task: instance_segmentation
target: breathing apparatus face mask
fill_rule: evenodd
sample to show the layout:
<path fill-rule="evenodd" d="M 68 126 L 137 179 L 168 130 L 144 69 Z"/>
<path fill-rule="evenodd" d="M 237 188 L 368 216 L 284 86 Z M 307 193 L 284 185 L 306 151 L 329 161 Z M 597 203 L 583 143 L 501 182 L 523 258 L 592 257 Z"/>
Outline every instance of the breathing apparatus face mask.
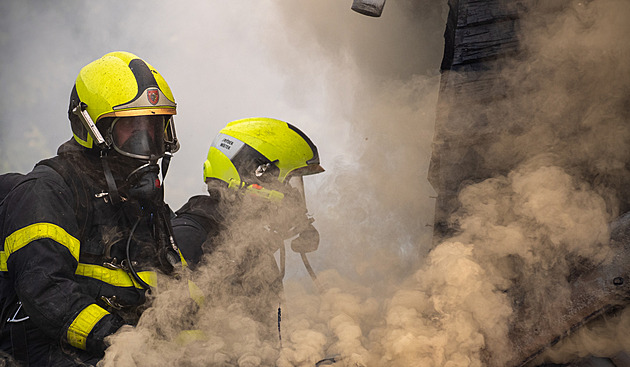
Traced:
<path fill-rule="evenodd" d="M 108 134 L 111 140 L 112 146 L 117 154 L 117 167 L 124 180 L 122 187 L 129 197 L 137 200 L 144 204 L 152 203 L 161 198 L 161 184 L 158 176 L 160 171 L 157 160 L 165 155 L 165 126 L 168 116 L 154 115 L 152 116 L 139 116 L 118 118 L 114 119 L 109 128 Z"/>
<path fill-rule="evenodd" d="M 314 220 L 308 215 L 307 210 L 302 175 L 321 172 L 319 165 L 303 167 L 296 170 L 281 183 L 278 179 L 280 172 L 277 161 L 271 161 L 256 150 L 234 138 L 220 134 L 215 140 L 212 146 L 224 153 L 236 168 L 241 179 L 220 182 L 227 183 L 227 189 L 220 196 L 228 201 L 240 202 L 239 206 L 247 209 L 248 215 L 260 218 L 263 224 L 283 240 L 292 239 L 294 243 L 291 248 L 298 252 L 311 252 L 317 249 L 319 241 L 319 234 L 312 224 Z M 208 190 L 211 196 L 217 192 L 214 180 L 207 180 Z M 225 143 L 229 148 L 221 145 Z"/>
<path fill-rule="evenodd" d="M 160 199 L 161 199 L 161 184 L 158 176 L 160 171 L 158 164 L 149 162 L 139 167 L 126 177 L 126 182 L 128 185 L 128 195 L 144 204 L 154 203 Z"/>
<path fill-rule="evenodd" d="M 293 226 L 288 233 L 293 235 L 297 234 L 297 236 L 291 240 L 291 247 L 293 251 L 300 253 L 306 253 L 315 251 L 318 247 L 320 238 L 317 230 L 313 225 L 314 219 L 308 215 L 308 210 L 306 204 L 304 185 L 302 176 L 293 176 L 288 179 L 288 185 L 292 194 L 284 196 L 289 199 L 284 205 L 286 209 L 294 218 L 291 222 Z"/>
<path fill-rule="evenodd" d="M 291 240 L 291 247 L 294 252 L 305 253 L 317 250 L 319 243 L 319 233 L 313 225 L 314 219 L 308 213 L 302 176 L 292 176 L 284 184 L 272 185 L 264 185 L 255 184 L 247 185 L 239 190 L 251 201 L 258 201 L 257 209 L 260 214 L 266 217 L 270 228 L 285 240 Z"/>

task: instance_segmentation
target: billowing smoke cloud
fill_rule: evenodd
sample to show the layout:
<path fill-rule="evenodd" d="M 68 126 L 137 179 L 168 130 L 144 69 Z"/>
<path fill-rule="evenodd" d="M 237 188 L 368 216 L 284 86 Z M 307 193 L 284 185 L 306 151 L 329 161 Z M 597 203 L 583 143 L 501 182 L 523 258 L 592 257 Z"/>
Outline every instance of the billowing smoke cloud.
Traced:
<path fill-rule="evenodd" d="M 299 77 L 288 86 L 315 82 L 332 96 L 327 102 L 339 112 L 339 120 L 350 123 L 349 137 L 343 146 L 344 155 L 323 161 L 335 178 L 315 182 L 316 200 L 310 203 L 322 235 L 321 249 L 314 257 L 318 266 L 332 268 L 319 273 L 322 294 L 306 281 L 287 280 L 283 307 L 282 348 L 279 357 L 268 351 L 274 347 L 256 338 L 255 323 L 236 299 L 225 305 L 202 309 L 206 316 L 197 323 L 211 337 L 182 347 L 170 345 L 178 360 L 193 365 L 231 360 L 240 365 L 312 366 L 325 356 L 346 366 L 393 365 L 465 366 L 506 365 L 515 357 L 511 339 L 518 310 L 513 308 L 515 294 L 525 295 L 528 314 L 560 319 L 569 299 L 568 279 L 577 258 L 604 265 L 608 259 L 608 222 L 620 213 L 617 182 L 589 178 L 614 175 L 625 181 L 627 153 L 626 107 L 628 68 L 620 62 L 628 47 L 599 41 L 619 39 L 624 33 L 624 18 L 611 15 L 629 13 L 626 5 L 618 1 L 571 5 L 565 13 L 532 12 L 523 22 L 522 42 L 528 51 L 525 58 L 507 66 L 500 75 L 514 94 L 487 107 L 490 121 L 501 121 L 498 138 L 488 148 L 484 158 L 491 167 L 515 167 L 509 172 L 464 188 L 460 194 L 461 209 L 450 219 L 458 224 L 462 232 L 423 255 L 430 245 L 425 211 L 430 213 L 431 191 L 424 182 L 431 139 L 437 83 L 435 72 L 422 73 L 422 61 L 408 68 L 408 63 L 422 58 L 405 42 L 412 27 L 402 34 L 374 35 L 367 44 L 361 32 L 384 31 L 385 17 L 362 29 L 360 23 L 339 25 L 335 5 L 290 4 L 281 6 L 298 51 L 282 55 L 288 59 L 302 57 L 305 63 L 286 72 Z M 600 351 L 615 353 L 624 348 L 625 341 L 599 349 L 585 337 L 573 342 L 582 355 Z M 410 4 L 388 4 L 386 11 L 419 23 L 420 12 L 403 12 Z M 339 67 L 309 76 L 316 56 L 324 55 Z M 153 329 L 165 321 L 145 317 L 138 330 Z M 210 276 L 200 282 L 207 292 L 219 278 Z M 124 333 L 114 338 L 114 352 L 125 345 Z M 518 328 L 534 327 L 534 318 L 524 318 Z M 575 354 L 559 352 L 550 356 L 559 361 Z M 376 45 L 390 52 L 368 52 Z M 344 29 L 342 38 L 335 31 L 337 26 Z M 608 329 L 603 335 L 622 335 Z M 157 353 L 165 353 L 161 347 L 151 347 Z"/>
<path fill-rule="evenodd" d="M 570 274 L 567 254 L 575 254 L 599 261 L 607 254 L 600 245 L 608 239 L 604 200 L 559 168 L 536 161 L 522 167 L 505 177 L 500 177 L 467 187 L 460 197 L 463 204 L 461 218 L 462 234 L 437 246 L 415 274 L 397 287 L 385 299 L 374 289 L 346 283 L 333 274 L 323 275 L 330 287 L 324 295 L 318 312 L 311 310 L 302 322 L 310 330 L 327 329 L 331 336 L 329 353 L 338 354 L 347 359 L 348 365 L 387 365 L 404 366 L 417 363 L 434 366 L 457 366 L 506 365 L 513 357 L 510 341 L 510 322 L 515 316 L 508 291 L 516 282 L 527 297 L 532 314 L 551 314 L 556 317 L 568 298 L 566 277 Z M 297 343 L 293 346 L 296 355 L 315 349 L 310 345 Z M 291 310 L 308 308 L 298 303 Z M 296 334 L 307 332 L 299 328 Z M 312 324 L 319 319 L 321 324 Z"/>
<path fill-rule="evenodd" d="M 556 346 L 546 351 L 544 356 L 544 360 L 554 362 L 560 362 L 568 360 L 574 360 L 592 355 L 601 356 L 612 356 L 611 360 L 617 365 L 622 366 L 627 365 L 630 361 L 627 355 L 627 351 L 630 350 L 630 341 L 627 335 L 627 331 L 630 324 L 630 311 L 626 308 L 617 314 L 604 318 L 598 320 L 578 330 L 575 335 L 563 340 Z M 626 353 L 618 353 L 622 351 Z"/>
<path fill-rule="evenodd" d="M 206 265 L 193 271 L 181 269 L 178 280 L 166 277 L 160 280 L 159 288 L 152 305 L 142 317 L 138 327 L 123 329 L 111 338 L 112 342 L 102 365 L 123 366 L 152 366 L 160 364 L 199 366 L 235 364 L 241 366 L 275 365 L 278 358 L 279 337 L 278 326 L 278 308 L 282 301 L 281 276 L 273 254 L 280 242 L 274 233 L 265 229 L 265 208 L 255 203 L 251 205 L 244 203 L 240 210 L 225 208 L 224 214 L 238 216 L 239 220 L 225 230 L 215 241 L 219 245 L 214 251 L 206 256 Z"/>
<path fill-rule="evenodd" d="M 530 2 L 530 13 L 522 17 L 520 38 L 525 52 L 501 71 L 500 82 L 507 85 L 507 98 L 483 106 L 485 115 L 496 136 L 479 149 L 486 164 L 496 173 L 494 178 L 463 188 L 459 197 L 462 207 L 450 220 L 459 224 L 460 234 L 436 247 L 412 277 L 399 286 L 376 281 L 397 274 L 401 264 L 380 252 L 377 261 L 365 255 L 375 239 L 382 250 L 379 233 L 398 239 L 398 249 L 404 248 L 404 240 L 388 231 L 389 221 L 383 220 L 399 193 L 403 201 L 414 196 L 398 185 L 365 195 L 352 189 L 353 182 L 378 182 L 411 173 L 399 168 L 390 175 L 391 160 L 375 158 L 384 141 L 398 133 L 407 137 L 423 123 L 420 112 L 415 110 L 415 125 L 403 123 L 389 129 L 380 124 L 384 117 L 356 119 L 355 131 L 378 131 L 381 139 L 367 146 L 359 162 L 362 168 L 343 186 L 338 185 L 341 205 L 333 206 L 330 212 L 347 214 L 340 223 L 356 221 L 360 230 L 355 243 L 346 231 L 334 232 L 344 251 L 357 242 L 363 249 L 352 260 L 370 288 L 338 279 L 336 274 L 325 274 L 333 286 L 324 297 L 318 313 L 312 309 L 295 335 L 304 335 L 309 330 L 327 330 L 330 336 L 328 352 L 346 358 L 347 365 L 408 365 L 417 363 L 436 366 L 503 365 L 519 362 L 511 340 L 517 332 L 538 326 L 536 316 L 561 321 L 570 301 L 569 278 L 584 262 L 604 266 L 610 261 L 608 222 L 624 211 L 628 135 L 628 67 L 623 62 L 629 47 L 618 42 L 628 30 L 625 20 L 630 13 L 627 4 L 617 1 L 601 1 L 556 7 Z M 360 97 L 396 95 L 391 83 L 379 83 L 378 70 L 368 70 L 376 89 L 364 89 Z M 411 93 L 419 79 L 408 76 L 403 84 L 413 105 L 422 99 Z M 593 344 L 580 342 L 580 357 L 602 351 Z M 292 349 L 299 358 L 317 348 L 307 343 L 302 351 L 297 343 Z M 606 349 L 611 355 L 624 349 L 625 338 Z M 376 107 L 390 117 L 388 106 L 401 110 L 392 100 Z M 358 101 L 354 113 L 362 118 L 365 105 Z M 476 108 L 476 100 L 463 98 L 457 102 Z M 393 160 L 408 168 L 409 161 L 399 158 Z M 421 205 L 414 206 L 416 219 Z M 618 330 L 623 330 L 624 319 L 619 322 Z M 609 335 L 621 335 L 612 328 Z M 414 147 L 423 146 L 419 138 Z M 526 316 L 516 314 L 524 308 Z M 360 266 L 366 257 L 368 266 Z M 337 307 L 326 306 L 329 301 Z"/>
<path fill-rule="evenodd" d="M 198 341 L 184 345 L 177 345 L 177 337 L 183 329 L 181 313 L 186 314 L 187 287 L 182 284 L 159 294 L 153 307 L 136 328 L 114 336 L 103 365 L 124 365 L 126 360 L 143 366 L 143 353 L 150 351 L 165 356 L 162 360 L 194 365 L 220 363 L 223 359 L 241 365 L 313 365 L 322 358 L 338 354 L 346 361 L 366 365 L 377 355 L 373 351 L 381 342 L 376 339 L 366 346 L 364 333 L 377 329 L 383 317 L 383 300 L 388 299 L 401 280 L 412 273 L 429 247 L 433 207 L 432 190 L 425 180 L 430 154 L 439 77 L 438 72 L 445 15 L 444 3 L 427 4 L 427 12 L 413 11 L 413 2 L 393 4 L 387 8 L 390 15 L 374 22 L 349 10 L 349 4 L 328 2 L 319 4 L 277 4 L 275 10 L 284 17 L 278 28 L 270 31 L 269 47 L 283 57 L 276 61 L 289 78 L 286 98 L 293 104 L 311 103 L 310 95 L 293 92 L 311 88 L 322 88 L 332 115 L 317 123 L 318 129 L 304 129 L 318 146 L 326 172 L 306 179 L 308 204 L 322 238 L 320 249 L 310 257 L 316 270 L 329 269 L 318 274 L 324 293 L 319 296 L 295 254 L 287 250 L 287 278 L 282 309 L 282 349 L 279 356 L 265 353 L 269 346 L 258 331 L 262 324 L 245 311 L 252 298 L 228 298 L 218 284 L 225 284 L 230 271 L 219 264 L 231 264 L 220 251 L 207 259 L 209 265 L 196 273 L 195 282 L 210 301 L 197 312 L 198 318 L 189 327 L 203 330 L 205 337 Z M 260 235 L 242 228 L 225 241 L 226 251 L 238 253 L 241 245 Z M 145 339 L 138 350 L 127 348 L 134 334 Z M 421 14 L 430 26 L 416 23 L 415 14 Z M 289 37 L 289 49 L 281 41 Z M 252 268 L 250 276 L 258 276 L 257 270 Z M 146 366 L 152 363 L 152 357 L 146 359 Z"/>

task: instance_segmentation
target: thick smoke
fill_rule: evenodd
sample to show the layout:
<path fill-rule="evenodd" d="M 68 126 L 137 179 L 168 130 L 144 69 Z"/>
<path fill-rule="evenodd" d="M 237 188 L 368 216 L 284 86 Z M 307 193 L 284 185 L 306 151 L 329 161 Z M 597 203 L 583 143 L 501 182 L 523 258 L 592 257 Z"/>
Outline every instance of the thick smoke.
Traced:
<path fill-rule="evenodd" d="M 251 297 L 234 297 L 232 291 L 219 288 L 233 272 L 228 266 L 245 258 L 238 245 L 254 234 L 241 228 L 225 241 L 226 249 L 208 257 L 208 264 L 193 277 L 207 300 L 189 319 L 186 278 L 159 294 L 137 328 L 124 330 L 115 335 L 103 365 L 145 365 L 175 363 L 194 366 L 210 364 L 312 366 L 325 355 L 345 366 L 460 366 L 505 365 L 515 357 L 511 339 L 520 304 L 526 307 L 528 315 L 560 319 L 570 297 L 567 279 L 578 263 L 606 264 L 609 259 L 607 224 L 624 210 L 618 189 L 627 182 L 628 140 L 628 88 L 627 43 L 618 42 L 627 32 L 628 3 L 611 0 L 572 4 L 565 9 L 534 8 L 523 18 L 521 40 L 526 53 L 501 70 L 500 81 L 509 86 L 506 98 L 486 107 L 490 123 L 498 127 L 496 139 L 485 147 L 484 161 L 498 173 L 492 178 L 464 187 L 459 194 L 460 208 L 450 220 L 460 228 L 459 233 L 430 250 L 431 191 L 425 181 L 436 104 L 437 80 L 435 69 L 412 63 L 422 55 L 422 35 L 401 26 L 402 33 L 388 33 L 386 15 L 395 14 L 417 24 L 424 19 L 422 9 L 444 14 L 439 4 L 388 3 L 382 18 L 368 25 L 338 24 L 332 2 L 317 6 L 295 3 L 281 6 L 293 39 L 306 62 L 294 75 L 308 75 L 310 56 L 323 54 L 341 67 L 323 75 L 332 106 L 339 110 L 339 119 L 351 122 L 351 136 L 344 145 L 346 156 L 324 160 L 336 177 L 316 183 L 311 205 L 323 238 L 314 263 L 323 270 L 318 276 L 321 293 L 312 284 L 297 278 L 285 282 L 280 353 L 274 338 L 263 338 L 265 326 L 248 307 Z M 594 353 L 614 354 L 627 349 L 627 312 L 584 329 L 564 342 L 564 348 L 546 357 L 559 362 Z M 367 42 L 360 33 L 372 27 L 384 32 Z M 184 340 L 181 330 L 200 329 L 205 335 Z M 534 327 L 535 317 L 523 318 L 519 330 Z M 128 348 L 139 335 L 143 339 L 139 348 Z M 409 48 L 408 38 L 416 40 L 417 48 Z M 310 75 L 293 83 L 310 82 Z M 248 276 L 259 276 L 254 266 Z M 290 60 L 298 54 L 282 54 Z"/>
<path fill-rule="evenodd" d="M 428 250 L 430 243 L 434 193 L 426 179 L 430 155 L 439 79 L 438 69 L 443 47 L 443 35 L 446 16 L 446 4 L 441 1 L 401 1 L 388 5 L 382 17 L 376 19 L 354 14 L 344 2 L 295 2 L 276 6 L 282 16 L 282 30 L 295 47 L 295 52 L 281 54 L 288 60 L 300 57 L 302 67 L 285 70 L 292 77 L 289 87 L 296 88 L 301 84 L 323 79 L 334 120 L 325 124 L 334 128 L 350 125 L 348 136 L 341 144 L 338 155 L 333 156 L 322 150 L 323 165 L 327 170 L 312 192 L 313 202 L 309 207 L 317 214 L 316 225 L 330 230 L 322 231 L 324 251 L 313 260 L 317 263 L 320 258 L 346 275 L 359 273 L 364 278 L 374 276 L 372 280 L 391 279 L 396 268 L 403 273 L 416 266 L 415 261 Z M 307 71 L 322 63 L 332 65 L 314 77 Z"/>
<path fill-rule="evenodd" d="M 319 251 L 309 256 L 316 270 L 331 268 L 318 274 L 324 294 L 318 295 L 309 278 L 286 281 L 282 311 L 282 348 L 279 355 L 274 354 L 278 336 L 262 337 L 269 326 L 252 314 L 250 304 L 268 302 L 246 295 L 234 296 L 234 289 L 224 289 L 234 271 L 231 265 L 244 261 L 244 246 L 262 233 L 245 226 L 233 231 L 224 239 L 222 249 L 206 258 L 208 264 L 193 275 L 195 283 L 205 296 L 205 303 L 188 318 L 190 304 L 185 277 L 178 283 L 161 285 L 152 308 L 147 311 L 137 328 L 124 330 L 115 335 L 102 366 L 151 365 L 155 362 L 200 365 L 211 364 L 309 366 L 328 355 L 340 354 L 345 361 L 363 365 L 369 364 L 380 342 L 377 338 L 365 346 L 365 334 L 382 324 L 383 300 L 391 296 L 394 287 L 416 267 L 430 243 L 433 193 L 426 181 L 439 77 L 438 72 L 445 15 L 443 4 L 433 3 L 422 17 L 432 26 L 421 26 L 414 21 L 411 3 L 393 4 L 387 8 L 390 15 L 373 22 L 349 9 L 350 4 L 328 2 L 320 4 L 276 4 L 279 15 L 287 15 L 278 29 L 272 31 L 301 45 L 293 50 L 270 42 L 270 47 L 279 49 L 293 69 L 285 70 L 283 59 L 279 65 L 293 80 L 286 89 L 299 91 L 301 82 L 324 88 L 331 109 L 339 112 L 334 121 L 322 121 L 322 130 L 351 136 L 346 139 L 336 138 L 337 146 L 332 151 L 317 131 L 304 129 L 319 147 L 326 173 L 306 178 L 308 203 L 322 238 Z M 287 250 L 287 272 L 305 274 L 296 255 Z M 195 341 L 182 342 L 182 330 L 202 330 L 204 335 Z M 286 97 L 292 104 L 309 103 L 305 96 L 289 93 Z M 258 277 L 263 270 L 253 267 L 244 276 L 250 279 Z M 295 12 L 318 24 L 307 23 L 292 16 Z M 380 65 L 376 73 L 372 75 L 375 60 Z M 291 60 L 299 57 L 301 68 Z M 128 348 L 136 342 L 139 348 Z M 266 315 L 265 321 L 276 319 Z M 404 66 L 396 60 L 405 60 Z"/>
<path fill-rule="evenodd" d="M 610 259 L 608 223 L 624 211 L 624 187 L 627 182 L 628 140 L 628 87 L 630 68 L 624 63 L 629 51 L 627 43 L 618 42 L 627 32 L 628 4 L 618 1 L 594 1 L 555 7 L 531 2 L 520 23 L 523 54 L 502 68 L 499 80 L 508 88 L 506 98 L 483 106 L 488 125 L 495 127 L 496 138 L 486 144 L 483 160 L 496 172 L 495 177 L 466 187 L 460 193 L 461 208 L 451 219 L 461 230 L 458 235 L 435 247 L 413 276 L 398 286 L 374 279 L 389 279 L 400 272 L 402 260 L 382 253 L 369 258 L 370 247 L 376 242 L 380 249 L 387 248 L 381 238 L 395 239 L 397 249 L 405 249 L 398 226 L 410 219 L 404 209 L 392 212 L 391 207 L 402 208 L 409 204 L 411 217 L 419 217 L 422 206 L 407 189 L 410 180 L 401 179 L 398 186 L 394 177 L 407 178 L 414 174 L 405 153 L 392 159 L 387 148 L 416 134 L 424 118 L 416 109 L 414 124 L 382 124 L 383 120 L 419 102 L 417 85 L 430 85 L 429 78 L 407 75 L 405 82 L 382 82 L 377 59 L 375 70 L 361 68 L 362 59 L 357 62 L 365 83 L 376 87 L 362 89 L 354 101 L 354 131 L 379 134 L 376 143 L 366 140 L 362 157 L 356 162 L 362 169 L 335 181 L 339 195 L 326 195 L 339 201 L 327 211 L 343 228 L 333 234 L 338 251 L 352 250 L 351 263 L 363 278 L 355 283 L 334 272 L 324 274 L 331 285 L 321 299 L 319 309 L 299 303 L 290 310 L 308 309 L 307 316 L 295 318 L 298 329 L 289 328 L 298 341 L 290 349 L 296 365 L 322 345 L 321 336 L 328 334 L 327 354 L 338 354 L 350 365 L 397 365 L 423 364 L 439 366 L 504 365 L 516 356 L 510 338 L 515 331 L 536 327 L 537 314 L 548 320 L 561 320 L 570 300 L 569 276 L 584 263 L 605 266 Z M 579 353 L 554 355 L 556 362 L 584 355 L 627 351 L 627 336 L 607 345 L 605 341 L 621 334 L 626 322 L 622 315 L 608 323 L 608 337 L 594 344 L 576 335 Z M 361 192 L 352 189 L 355 182 L 371 182 L 378 190 Z M 309 331 L 317 334 L 319 342 L 314 345 L 302 342 Z M 355 223 L 361 230 L 356 234 L 348 234 L 346 223 Z M 413 148 L 405 145 L 408 154 L 424 144 L 418 137 Z M 457 101 L 474 109 L 477 99 Z M 365 107 L 364 100 L 386 102 Z M 526 317 L 517 319 L 517 311 L 525 308 Z M 354 252 L 353 243 L 361 244 L 361 252 Z M 414 248 L 425 248 L 426 244 L 416 243 Z M 392 101 L 411 101 L 400 106 Z M 395 216 L 392 222 L 384 212 Z"/>
<path fill-rule="evenodd" d="M 590 355 L 603 356 L 611 356 L 613 361 L 620 366 L 628 365 L 630 362 L 627 352 L 630 348 L 630 340 L 627 335 L 630 324 L 630 310 L 626 308 L 617 314 L 596 320 L 596 321 L 578 330 L 574 335 L 562 341 L 556 346 L 546 351 L 543 360 L 554 362 L 559 362 L 586 357 Z M 619 350 L 627 354 L 619 354 Z"/>

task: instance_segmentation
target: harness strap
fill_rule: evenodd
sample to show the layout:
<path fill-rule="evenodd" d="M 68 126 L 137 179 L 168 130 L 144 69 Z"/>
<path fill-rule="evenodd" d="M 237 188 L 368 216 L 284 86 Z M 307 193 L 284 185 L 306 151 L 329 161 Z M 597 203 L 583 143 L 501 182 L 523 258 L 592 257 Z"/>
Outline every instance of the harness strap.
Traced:
<path fill-rule="evenodd" d="M 104 171 L 105 178 L 109 189 L 109 194 L 113 204 L 119 203 L 121 199 L 111 170 L 106 155 L 102 155 L 101 159 Z"/>
<path fill-rule="evenodd" d="M 163 157 L 161 163 L 162 181 L 164 182 L 170 163 L 172 156 L 172 154 L 167 152 Z"/>

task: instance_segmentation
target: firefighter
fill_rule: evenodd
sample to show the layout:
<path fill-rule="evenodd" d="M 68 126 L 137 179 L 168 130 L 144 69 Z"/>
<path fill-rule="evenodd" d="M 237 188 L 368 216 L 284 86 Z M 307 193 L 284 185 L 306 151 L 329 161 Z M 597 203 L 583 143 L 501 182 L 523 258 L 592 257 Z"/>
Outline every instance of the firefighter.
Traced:
<path fill-rule="evenodd" d="M 0 343 L 2 351 L 27 366 L 58 366 L 95 365 L 102 357 L 106 348 L 105 338 L 123 325 L 136 323 L 149 298 L 150 290 L 155 283 L 158 271 L 170 273 L 179 256 L 171 231 L 168 208 L 163 201 L 163 189 L 159 175 L 161 161 L 162 181 L 171 156 L 179 148 L 173 123 L 176 106 L 171 90 L 161 75 L 147 62 L 128 52 L 111 52 L 81 68 L 72 91 L 68 111 L 73 137 L 58 148 L 57 156 L 38 163 L 7 195 L 0 207 L 0 301 L 2 308 Z"/>
<path fill-rule="evenodd" d="M 307 253 L 318 249 L 319 235 L 307 210 L 304 193 L 303 176 L 322 172 L 317 148 L 303 132 L 289 123 L 271 118 L 247 118 L 228 123 L 215 138 L 209 150 L 203 173 L 208 195 L 193 196 L 177 213 L 172 222 L 175 235 L 183 256 L 191 268 L 196 269 L 203 265 L 219 267 L 223 280 L 228 286 L 226 303 L 240 301 L 254 319 L 269 327 L 264 329 L 263 336 L 278 339 L 277 322 L 282 293 L 282 281 L 284 269 L 284 240 L 291 239 L 291 248 L 300 253 Z M 281 264 L 277 264 L 274 254 L 279 251 Z M 217 294 L 206 297 L 217 303 Z"/>

